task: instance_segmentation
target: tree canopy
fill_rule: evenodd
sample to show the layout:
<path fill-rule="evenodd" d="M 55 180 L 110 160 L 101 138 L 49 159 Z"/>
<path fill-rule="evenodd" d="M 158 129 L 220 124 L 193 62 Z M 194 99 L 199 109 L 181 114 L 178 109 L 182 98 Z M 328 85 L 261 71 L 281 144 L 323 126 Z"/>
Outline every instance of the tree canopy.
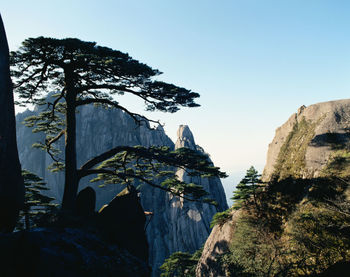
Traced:
<path fill-rule="evenodd" d="M 165 165 L 185 168 L 191 175 L 200 175 L 225 177 L 225 174 L 221 172 L 209 162 L 207 155 L 186 149 L 179 149 L 173 152 L 166 148 L 117 146 L 93 158 L 78 169 L 76 158 L 76 113 L 79 106 L 91 104 L 101 105 L 105 107 L 120 109 L 130 116 L 139 124 L 143 122 L 156 122 L 121 105 L 118 100 L 123 94 L 130 94 L 143 100 L 147 111 L 160 111 L 174 113 L 182 107 L 195 107 L 200 106 L 194 101 L 200 94 L 175 85 L 155 80 L 161 72 L 132 58 L 128 54 L 105 47 L 99 46 L 94 42 L 86 42 L 75 38 L 61 39 L 38 37 L 25 40 L 19 50 L 11 53 L 12 75 L 15 81 L 14 87 L 19 97 L 18 104 L 25 105 L 29 103 L 42 105 L 46 107 L 40 115 L 32 117 L 27 120 L 28 125 L 34 127 L 34 132 L 46 132 L 46 140 L 38 146 L 46 150 L 51 156 L 57 169 L 65 169 L 65 186 L 62 205 L 62 209 L 73 209 L 80 179 L 85 176 L 97 174 L 107 182 L 128 183 L 135 178 L 145 183 L 168 191 L 191 200 L 197 200 L 203 198 L 206 194 L 202 187 L 192 184 L 186 184 L 179 181 L 175 175 L 164 169 Z M 59 157 L 55 144 L 65 136 L 65 159 Z M 160 186 L 154 181 L 154 177 L 165 176 L 170 178 Z M 47 99 L 48 92 L 57 92 Z"/>

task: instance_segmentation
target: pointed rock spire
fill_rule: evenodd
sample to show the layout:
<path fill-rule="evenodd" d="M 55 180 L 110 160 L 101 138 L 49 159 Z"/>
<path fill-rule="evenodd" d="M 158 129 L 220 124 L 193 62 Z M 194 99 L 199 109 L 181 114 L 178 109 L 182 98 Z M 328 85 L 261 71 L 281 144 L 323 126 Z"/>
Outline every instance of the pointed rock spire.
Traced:
<path fill-rule="evenodd" d="M 178 138 L 175 145 L 175 149 L 182 148 L 180 147 L 185 147 L 191 149 L 196 150 L 196 146 L 195 141 L 193 135 L 191 131 L 187 125 L 180 125 L 178 130 L 177 133 Z"/>

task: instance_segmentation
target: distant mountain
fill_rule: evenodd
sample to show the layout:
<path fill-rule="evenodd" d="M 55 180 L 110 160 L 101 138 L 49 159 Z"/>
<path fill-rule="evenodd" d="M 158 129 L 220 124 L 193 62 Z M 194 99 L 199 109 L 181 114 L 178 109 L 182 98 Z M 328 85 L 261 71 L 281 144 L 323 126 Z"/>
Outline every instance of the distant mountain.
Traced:
<path fill-rule="evenodd" d="M 216 178 L 202 179 L 188 176 L 182 171 L 178 169 L 177 174 L 183 180 L 201 184 L 219 204 L 217 208 L 210 205 L 185 201 L 160 190 L 145 185 L 141 187 L 141 199 L 144 210 L 153 212 L 154 214 L 147 227 L 147 234 L 150 250 L 150 263 L 153 269 L 153 276 L 159 276 L 159 267 L 170 254 L 176 251 L 193 252 L 202 246 L 210 232 L 209 226 L 213 215 L 217 212 L 227 209 L 227 204 L 223 188 L 220 179 Z M 186 147 L 203 151 L 201 147 L 196 145 L 192 134 L 188 126 L 180 126 L 178 133 L 178 139 L 175 145 L 165 133 L 162 127 L 152 130 L 145 125 L 137 126 L 131 117 L 119 110 L 102 109 L 91 106 L 83 106 L 77 115 L 77 144 L 78 166 L 94 156 L 118 145 L 168 146 L 172 149 L 180 147 Z M 27 169 L 43 177 L 48 184 L 50 195 L 61 201 L 63 191 L 64 177 L 62 173 L 52 173 L 47 170 L 48 165 L 52 162 L 50 157 L 43 151 L 31 148 L 32 144 L 38 141 L 43 141 L 43 135 L 38 133 L 32 133 L 31 129 L 22 124 L 24 118 L 39 113 L 38 109 L 32 111 L 28 110 L 16 116 L 19 154 L 23 169 Z M 80 184 L 80 190 L 89 185 L 95 188 L 97 195 L 97 209 L 111 200 L 123 188 L 119 185 L 109 185 L 104 188 L 98 188 L 98 184 L 92 184 L 85 177 Z M 60 146 L 63 150 L 62 141 Z"/>

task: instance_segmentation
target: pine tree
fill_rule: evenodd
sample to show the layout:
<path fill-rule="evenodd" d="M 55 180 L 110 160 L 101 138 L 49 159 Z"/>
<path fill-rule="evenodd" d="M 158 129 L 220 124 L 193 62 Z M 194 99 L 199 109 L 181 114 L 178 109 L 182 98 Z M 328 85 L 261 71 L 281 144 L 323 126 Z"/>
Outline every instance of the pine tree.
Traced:
<path fill-rule="evenodd" d="M 24 180 L 25 190 L 25 198 L 24 207 L 20 214 L 20 218 L 22 218 L 17 226 L 20 229 L 24 229 L 28 230 L 32 227 L 36 227 L 45 215 L 51 214 L 53 209 L 58 205 L 51 202 L 55 199 L 42 194 L 46 191 L 49 190 L 42 178 L 38 177 L 37 175 L 26 170 L 22 170 L 22 175 Z"/>
<path fill-rule="evenodd" d="M 256 169 L 252 166 L 247 170 L 247 171 L 245 176 L 236 187 L 236 189 L 232 198 L 230 199 L 234 200 L 234 202 L 233 209 L 237 209 L 241 208 L 243 203 L 247 201 L 253 197 L 254 203 L 256 203 L 256 194 L 259 188 L 261 188 L 261 182 L 260 178 L 261 176 Z"/>
<path fill-rule="evenodd" d="M 206 193 L 201 186 L 180 182 L 173 172 L 163 170 L 165 165 L 187 169 L 191 170 L 191 175 L 200 175 L 225 177 L 226 175 L 213 166 L 206 155 L 187 149 L 180 149 L 173 151 L 163 147 L 155 148 L 119 146 L 104 152 L 77 168 L 76 141 L 76 114 L 78 107 L 91 104 L 100 105 L 121 110 L 133 118 L 136 123 L 141 124 L 148 121 L 159 123 L 140 114 L 134 113 L 122 105 L 119 100 L 123 94 L 127 94 L 143 100 L 148 111 L 176 112 L 181 107 L 193 107 L 200 106 L 193 101 L 200 96 L 199 94 L 175 85 L 154 80 L 161 72 L 132 58 L 127 54 L 105 47 L 98 46 L 95 42 L 87 42 L 76 39 L 57 39 L 40 37 L 26 39 L 19 50 L 11 53 L 12 72 L 15 82 L 15 90 L 21 100 L 19 105 L 34 104 L 44 105 L 46 109 L 40 115 L 29 118 L 27 124 L 35 128 L 34 132 L 46 132 L 46 141 L 37 145 L 48 152 L 54 161 L 54 169 L 58 170 L 65 169 L 65 179 L 62 209 L 68 212 L 74 209 L 80 179 L 86 176 L 98 174 L 109 182 L 130 184 L 135 178 L 147 184 L 195 201 L 204 197 Z M 55 144 L 64 137 L 65 139 L 65 159 L 59 157 Z M 153 179 L 158 176 L 167 177 L 168 181 L 159 186 Z M 49 91 L 58 92 L 49 99 L 47 97 Z"/>
<path fill-rule="evenodd" d="M 161 277 L 192 277 L 196 276 L 195 270 L 199 260 L 202 254 L 203 247 L 192 254 L 185 252 L 175 252 L 171 254 L 169 258 L 165 260 L 165 261 L 160 268 L 162 270 Z"/>

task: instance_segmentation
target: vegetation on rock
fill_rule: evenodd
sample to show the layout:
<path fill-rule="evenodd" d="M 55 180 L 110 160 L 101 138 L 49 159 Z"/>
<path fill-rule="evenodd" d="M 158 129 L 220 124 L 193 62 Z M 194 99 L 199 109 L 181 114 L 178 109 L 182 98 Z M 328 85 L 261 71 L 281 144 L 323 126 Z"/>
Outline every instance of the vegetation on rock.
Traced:
<path fill-rule="evenodd" d="M 290 178 L 280 181 L 273 181 L 256 195 L 257 202 L 246 202 L 241 208 L 240 218 L 231 226 L 235 230 L 229 252 L 222 255 L 219 260 L 228 275 L 233 276 L 308 276 L 321 273 L 336 263 L 350 260 L 350 238 L 349 234 L 350 222 L 350 201 L 345 198 L 344 193 L 348 185 L 344 180 L 327 178 L 313 179 L 294 179 Z"/>
<path fill-rule="evenodd" d="M 295 123 L 292 130 L 289 134 L 281 148 L 279 152 L 275 168 L 274 178 L 281 180 L 290 177 L 296 178 L 300 178 L 307 177 L 307 172 L 305 172 L 305 159 L 306 151 L 314 135 L 315 128 L 322 119 L 322 118 L 314 122 L 311 122 L 302 117 L 303 118 Z"/>
<path fill-rule="evenodd" d="M 161 277 L 194 277 L 196 276 L 195 272 L 196 266 L 200 257 L 202 253 L 203 247 L 192 254 L 184 252 L 176 252 L 170 255 L 169 259 L 166 259 L 164 263 L 160 268 L 162 270 Z"/>

